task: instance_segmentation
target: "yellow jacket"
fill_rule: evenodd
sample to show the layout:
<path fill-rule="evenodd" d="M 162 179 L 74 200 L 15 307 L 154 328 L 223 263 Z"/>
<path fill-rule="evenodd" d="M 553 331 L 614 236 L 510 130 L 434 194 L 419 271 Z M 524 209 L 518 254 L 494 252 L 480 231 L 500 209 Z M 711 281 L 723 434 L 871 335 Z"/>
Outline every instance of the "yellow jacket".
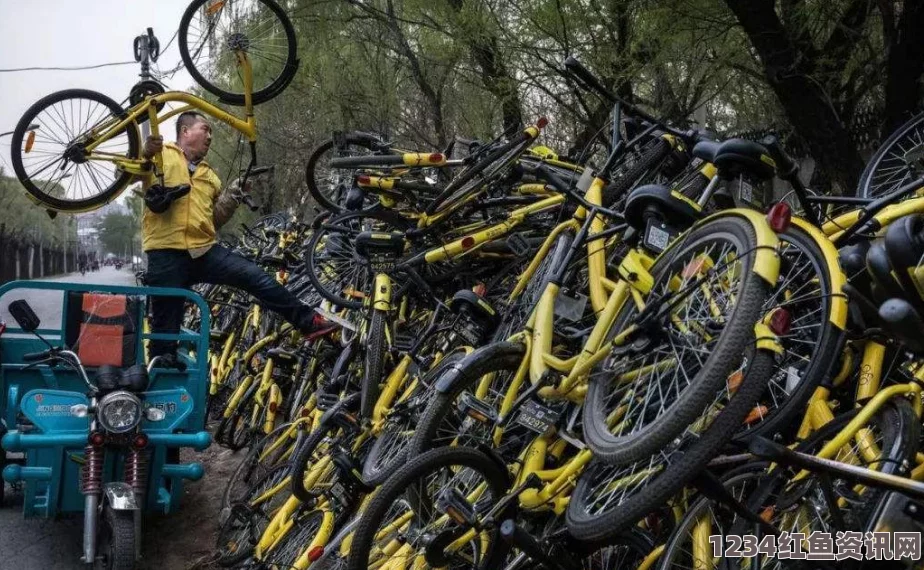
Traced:
<path fill-rule="evenodd" d="M 219 177 L 204 160 L 200 161 L 194 173 L 189 172 L 187 160 L 182 150 L 173 143 L 166 143 L 162 151 L 165 186 L 171 187 L 190 183 L 191 189 L 188 194 L 172 203 L 167 211 L 158 215 L 145 207 L 142 220 L 143 238 L 143 250 L 170 249 L 190 250 L 212 245 L 216 242 L 216 232 L 214 210 L 215 204 L 221 193 L 221 183 Z"/>

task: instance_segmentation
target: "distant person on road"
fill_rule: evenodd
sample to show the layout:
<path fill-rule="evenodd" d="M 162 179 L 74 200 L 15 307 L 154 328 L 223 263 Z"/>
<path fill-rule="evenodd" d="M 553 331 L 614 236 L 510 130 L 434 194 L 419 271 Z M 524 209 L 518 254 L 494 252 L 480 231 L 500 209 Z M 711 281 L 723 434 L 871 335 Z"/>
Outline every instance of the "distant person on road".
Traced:
<path fill-rule="evenodd" d="M 234 191 L 248 192 L 250 187 L 241 188 L 237 179 L 222 192 L 220 178 L 205 160 L 212 138 L 212 129 L 206 117 L 196 112 L 185 112 L 180 114 L 176 123 L 176 142 L 164 144 L 162 137 L 148 137 L 142 151 L 145 158 L 151 158 L 163 150 L 164 185 L 167 189 L 189 184 L 190 192 L 175 200 L 161 213 L 156 213 L 146 206 L 143 215 L 143 249 L 148 257 L 146 283 L 151 286 L 187 288 L 197 283 L 228 285 L 242 289 L 255 296 L 262 306 L 276 312 L 304 333 L 313 331 L 314 307 L 302 304 L 299 299 L 251 261 L 216 243 L 216 231 L 232 217 L 239 203 L 231 196 Z M 179 331 L 184 313 L 184 299 L 177 297 L 155 297 L 152 301 L 152 328 L 154 332 L 175 333 Z M 152 341 L 149 345 L 150 356 L 175 355 L 176 343 L 169 341 Z M 150 179 L 145 182 L 146 190 L 155 182 Z"/>

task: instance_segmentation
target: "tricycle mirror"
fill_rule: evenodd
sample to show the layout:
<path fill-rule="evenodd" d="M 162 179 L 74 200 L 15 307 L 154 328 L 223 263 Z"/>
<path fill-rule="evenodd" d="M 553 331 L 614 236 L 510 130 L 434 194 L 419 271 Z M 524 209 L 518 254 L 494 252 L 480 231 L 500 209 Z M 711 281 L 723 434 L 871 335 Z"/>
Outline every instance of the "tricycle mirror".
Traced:
<path fill-rule="evenodd" d="M 33 332 L 38 329 L 41 322 L 39 318 L 34 312 L 28 303 L 24 300 L 20 299 L 12 302 L 7 308 L 22 330 Z"/>

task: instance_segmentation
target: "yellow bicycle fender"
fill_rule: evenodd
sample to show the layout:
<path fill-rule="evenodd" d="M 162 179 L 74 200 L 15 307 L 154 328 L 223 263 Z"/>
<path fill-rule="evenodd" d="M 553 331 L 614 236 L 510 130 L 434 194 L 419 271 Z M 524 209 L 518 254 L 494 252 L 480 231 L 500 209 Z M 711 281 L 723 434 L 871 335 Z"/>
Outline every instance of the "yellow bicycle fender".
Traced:
<path fill-rule="evenodd" d="M 774 352 L 781 355 L 784 353 L 784 349 L 780 343 L 778 338 L 766 324 L 762 323 L 757 323 L 754 328 L 756 341 L 756 345 L 759 350 L 766 350 Z"/>
<path fill-rule="evenodd" d="M 281 390 L 278 385 L 274 383 L 270 387 L 266 418 L 264 422 L 263 430 L 265 435 L 269 435 L 273 430 L 274 427 L 278 409 L 282 401 L 282 395 Z"/>
<path fill-rule="evenodd" d="M 375 310 L 388 311 L 391 309 L 391 281 L 388 274 L 380 273 L 375 276 L 374 286 L 373 307 Z"/>
<path fill-rule="evenodd" d="M 791 223 L 807 233 L 819 247 L 823 255 L 831 281 L 831 294 L 830 301 L 831 305 L 829 321 L 840 330 L 846 330 L 848 311 L 848 304 L 846 296 L 843 292 L 843 287 L 846 283 L 846 276 L 843 272 L 839 263 L 838 253 L 836 248 L 823 232 L 805 220 L 800 218 L 793 217 Z"/>
<path fill-rule="evenodd" d="M 709 216 L 697 223 L 696 227 L 704 223 L 726 216 L 737 216 L 750 222 L 755 232 L 757 240 L 757 247 L 755 254 L 754 272 L 760 276 L 772 286 L 776 284 L 779 274 L 779 267 L 780 263 L 778 253 L 779 239 L 776 234 L 770 227 L 764 215 L 757 211 L 743 208 L 735 208 L 717 213 Z"/>
<path fill-rule="evenodd" d="M 225 418 L 229 418 L 237 408 L 243 396 L 249 388 L 253 380 L 253 376 L 247 375 L 242 381 L 232 395 L 227 406 L 224 411 L 223 416 Z"/>

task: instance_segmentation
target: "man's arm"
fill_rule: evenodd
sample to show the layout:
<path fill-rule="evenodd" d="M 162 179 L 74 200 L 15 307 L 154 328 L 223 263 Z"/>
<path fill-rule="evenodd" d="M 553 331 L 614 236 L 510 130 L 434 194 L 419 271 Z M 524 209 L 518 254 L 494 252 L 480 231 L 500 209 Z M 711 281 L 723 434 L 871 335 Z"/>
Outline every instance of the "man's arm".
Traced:
<path fill-rule="evenodd" d="M 220 193 L 214 203 L 214 208 L 213 219 L 216 231 L 228 222 L 233 216 L 239 204 L 232 196 L 231 190 L 231 185 Z"/>
<path fill-rule="evenodd" d="M 249 180 L 244 189 L 240 189 L 240 179 L 235 179 L 219 194 L 214 203 L 213 212 L 213 219 L 216 231 L 219 229 L 231 219 L 240 203 L 240 195 L 250 191 L 251 183 Z"/>

